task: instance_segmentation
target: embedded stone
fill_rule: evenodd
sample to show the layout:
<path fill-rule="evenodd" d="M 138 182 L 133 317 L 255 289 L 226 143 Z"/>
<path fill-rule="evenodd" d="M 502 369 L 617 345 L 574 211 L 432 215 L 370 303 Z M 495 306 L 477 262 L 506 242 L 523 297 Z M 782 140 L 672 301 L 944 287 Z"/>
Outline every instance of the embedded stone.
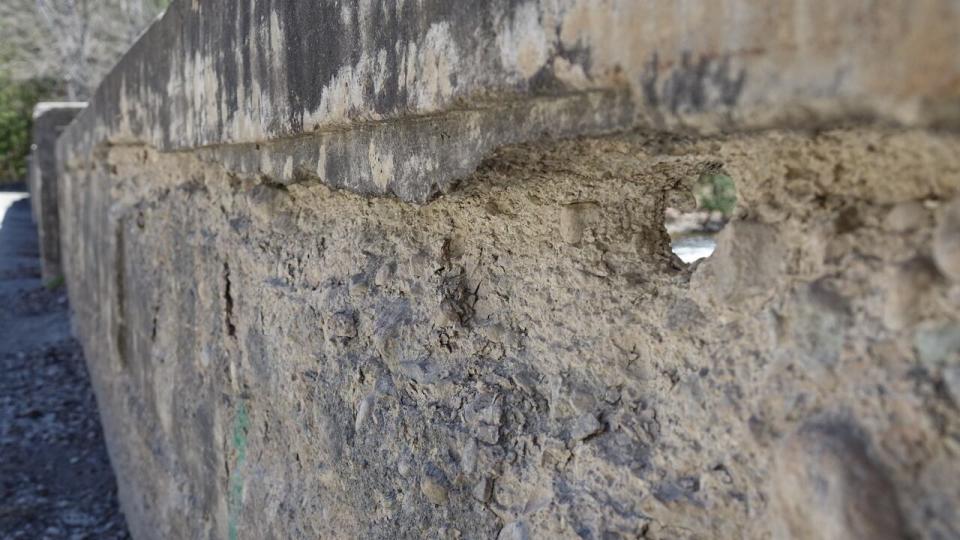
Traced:
<path fill-rule="evenodd" d="M 803 539 L 903 539 L 906 533 L 893 484 L 880 467 L 870 458 L 866 444 L 855 427 L 842 423 L 828 422 L 808 423 L 786 438 L 778 450 L 774 483 L 778 506 L 776 516 L 781 520 L 786 538 Z"/>
<path fill-rule="evenodd" d="M 956 197 L 940 209 L 937 216 L 937 225 L 934 232 L 932 249 L 934 260 L 940 271 L 947 277 L 956 282 L 960 282 L 960 197 Z"/>

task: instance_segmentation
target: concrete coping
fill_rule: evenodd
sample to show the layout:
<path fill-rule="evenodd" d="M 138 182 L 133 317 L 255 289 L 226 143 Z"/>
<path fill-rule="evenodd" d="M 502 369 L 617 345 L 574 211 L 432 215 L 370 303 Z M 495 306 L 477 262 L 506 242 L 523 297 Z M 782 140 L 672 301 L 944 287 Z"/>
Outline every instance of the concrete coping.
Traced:
<path fill-rule="evenodd" d="M 140 144 L 167 151 L 246 145 L 316 136 L 315 151 L 269 155 L 250 174 L 279 177 L 282 184 L 308 178 L 370 195 L 394 195 L 409 201 L 424 201 L 452 185 L 497 146 L 545 137 L 567 137 L 637 128 L 705 132 L 871 120 L 906 125 L 960 126 L 960 14 L 951 0 L 882 0 L 873 3 L 724 0 L 678 4 L 673 0 L 615 0 L 599 6 L 592 0 L 500 0 L 488 2 L 273 2 L 265 0 L 174 0 L 163 16 L 148 29 L 100 85 L 89 105 L 61 139 L 65 157 L 80 159 L 102 144 Z M 881 15 L 909 12 L 909 18 Z"/>
<path fill-rule="evenodd" d="M 87 102 L 70 101 L 50 101 L 48 102 L 40 102 L 36 104 L 33 110 L 33 118 L 37 118 L 52 110 L 65 109 L 77 110 L 85 108 L 87 106 Z"/>

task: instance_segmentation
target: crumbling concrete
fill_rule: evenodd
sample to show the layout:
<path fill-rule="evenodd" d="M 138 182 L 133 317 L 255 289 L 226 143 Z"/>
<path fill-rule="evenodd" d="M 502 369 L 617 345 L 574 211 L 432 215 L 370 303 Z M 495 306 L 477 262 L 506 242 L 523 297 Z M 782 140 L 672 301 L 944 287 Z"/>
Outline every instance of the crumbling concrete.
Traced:
<path fill-rule="evenodd" d="M 60 252 L 59 215 L 57 201 L 58 195 L 56 153 L 56 141 L 62 131 L 85 106 L 85 103 L 67 102 L 41 102 L 34 108 L 30 169 L 28 175 L 28 189 L 30 193 L 33 217 L 38 229 L 42 274 L 45 281 L 61 277 Z"/>
<path fill-rule="evenodd" d="M 344 4 L 336 9 L 254 1 L 225 11 L 215 2 L 178 2 L 126 57 L 60 141 L 64 261 L 77 332 L 85 347 L 130 528 L 137 538 L 842 538 L 953 537 L 960 534 L 960 414 L 960 286 L 955 275 L 960 136 L 928 126 L 955 127 L 958 13 L 951 2 L 880 2 L 898 14 L 826 3 L 616 3 L 492 2 L 454 8 L 444 3 Z M 692 184 L 703 172 L 721 170 L 737 182 L 739 206 L 711 258 L 689 267 L 673 257 L 663 220 L 664 209 L 689 207 Z M 711 133 L 720 124 L 741 133 Z"/>
<path fill-rule="evenodd" d="M 465 176 L 496 146 L 544 137 L 596 133 L 632 127 L 709 130 L 822 124 L 837 121 L 877 119 L 915 125 L 956 125 L 960 122 L 957 77 L 960 67 L 960 12 L 952 0 L 880 0 L 875 2 L 718 0 L 693 2 L 613 0 L 598 6 L 594 0 L 504 0 L 458 3 L 441 0 L 326 3 L 208 0 L 178 0 L 138 42 L 100 86 L 65 147 L 81 157 L 99 144 L 144 144 L 162 151 L 218 147 L 215 158 L 240 175 L 265 175 L 281 185 L 309 179 L 367 194 L 393 194 L 405 200 L 424 202 Z M 291 140 L 309 133 L 316 138 Z"/>

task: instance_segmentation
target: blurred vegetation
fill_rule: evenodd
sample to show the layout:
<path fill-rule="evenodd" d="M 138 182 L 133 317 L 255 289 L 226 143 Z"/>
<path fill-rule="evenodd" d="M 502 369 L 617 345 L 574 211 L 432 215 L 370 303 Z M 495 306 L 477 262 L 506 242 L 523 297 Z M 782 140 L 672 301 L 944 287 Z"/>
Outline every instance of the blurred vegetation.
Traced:
<path fill-rule="evenodd" d="M 64 286 L 65 280 L 63 276 L 57 276 L 50 280 L 45 283 L 45 287 L 49 290 L 55 290 Z"/>
<path fill-rule="evenodd" d="M 24 180 L 31 138 L 32 112 L 37 101 L 57 100 L 82 101 L 88 98 L 104 76 L 131 44 L 168 4 L 168 0 L 0 0 L 0 183 Z"/>
<path fill-rule="evenodd" d="M 16 182 L 24 179 L 27 171 L 27 157 L 30 151 L 33 108 L 37 102 L 57 96 L 62 90 L 61 84 L 51 79 L 33 79 L 21 81 L 13 81 L 0 72 L 0 183 Z"/>
<path fill-rule="evenodd" d="M 709 172 L 700 176 L 694 191 L 698 207 L 712 212 L 719 211 L 727 220 L 731 217 L 735 209 L 737 200 L 735 183 L 731 177 L 721 172 Z"/>

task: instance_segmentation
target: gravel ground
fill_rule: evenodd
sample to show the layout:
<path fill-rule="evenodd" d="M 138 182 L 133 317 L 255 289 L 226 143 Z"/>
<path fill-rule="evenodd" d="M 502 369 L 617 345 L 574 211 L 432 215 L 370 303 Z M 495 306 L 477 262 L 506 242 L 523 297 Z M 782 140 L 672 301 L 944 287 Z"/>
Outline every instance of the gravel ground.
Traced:
<path fill-rule="evenodd" d="M 116 539 L 129 538 L 123 516 L 118 505 L 115 479 L 110 466 L 94 397 L 79 344 L 70 336 L 67 300 L 63 286 L 48 288 L 41 282 L 35 229 L 31 220 L 29 201 L 21 194 L 0 191 L 0 539 Z"/>

